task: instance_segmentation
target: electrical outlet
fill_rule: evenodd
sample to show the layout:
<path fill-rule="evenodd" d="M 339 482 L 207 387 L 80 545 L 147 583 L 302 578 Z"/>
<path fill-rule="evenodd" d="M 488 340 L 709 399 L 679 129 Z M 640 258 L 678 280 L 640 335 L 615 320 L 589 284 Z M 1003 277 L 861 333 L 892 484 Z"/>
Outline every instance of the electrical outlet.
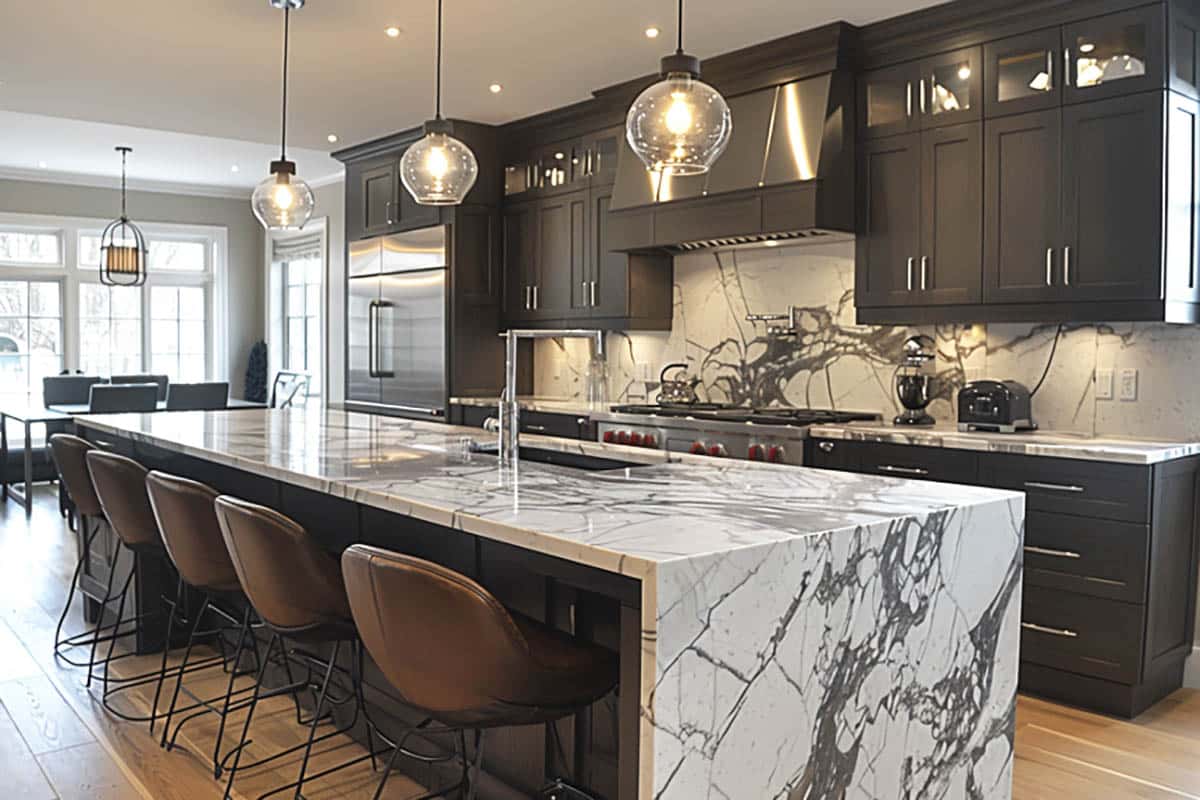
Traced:
<path fill-rule="evenodd" d="M 1112 401 L 1114 397 L 1114 369 L 1097 369 L 1095 379 L 1095 399 L 1100 400 Z"/>
<path fill-rule="evenodd" d="M 1127 402 L 1137 401 L 1138 396 L 1138 369 L 1122 369 L 1120 375 L 1120 400 Z"/>

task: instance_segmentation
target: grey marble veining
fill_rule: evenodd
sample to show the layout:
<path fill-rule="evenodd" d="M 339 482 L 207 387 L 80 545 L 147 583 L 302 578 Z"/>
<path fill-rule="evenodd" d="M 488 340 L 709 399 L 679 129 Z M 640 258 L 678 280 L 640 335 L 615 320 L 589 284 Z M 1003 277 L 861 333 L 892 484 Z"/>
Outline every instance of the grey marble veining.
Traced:
<path fill-rule="evenodd" d="M 598 474 L 525 463 L 515 475 L 463 447 L 476 430 L 342 412 L 299 409 L 80 417 L 78 423 L 105 436 L 126 436 L 145 446 L 171 450 L 641 579 L 640 800 L 861 798 L 872 800 L 975 798 L 1009 800 L 1011 789 L 1024 501 L 1019 493 L 786 467 L 686 459 L 593 443 L 526 437 L 526 443 L 641 460 L 641 467 Z"/>
<path fill-rule="evenodd" d="M 958 431 L 956 424 L 942 423 L 930 428 L 899 428 L 888 424 L 851 423 L 842 425 L 823 425 L 810 428 L 809 437 L 821 439 L 898 444 L 964 450 L 1134 464 L 1153 464 L 1200 454 L 1200 442 L 1167 442 L 1118 437 L 1101 437 L 1065 432 L 1042 431 L 1022 434 L 1008 434 Z"/>

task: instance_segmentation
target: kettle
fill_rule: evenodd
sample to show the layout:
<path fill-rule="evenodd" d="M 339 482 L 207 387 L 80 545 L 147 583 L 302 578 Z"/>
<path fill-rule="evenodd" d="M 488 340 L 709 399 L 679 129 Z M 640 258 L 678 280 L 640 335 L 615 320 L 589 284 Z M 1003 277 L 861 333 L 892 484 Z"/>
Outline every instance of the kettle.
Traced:
<path fill-rule="evenodd" d="M 660 392 L 657 398 L 657 403 L 661 405 L 684 404 L 694 404 L 698 400 L 695 389 L 702 381 L 698 378 L 688 378 L 686 372 L 689 366 L 685 363 L 673 363 L 664 367 L 660 374 Z M 673 380 L 668 380 L 667 375 L 671 370 L 683 370 L 682 375 Z"/>

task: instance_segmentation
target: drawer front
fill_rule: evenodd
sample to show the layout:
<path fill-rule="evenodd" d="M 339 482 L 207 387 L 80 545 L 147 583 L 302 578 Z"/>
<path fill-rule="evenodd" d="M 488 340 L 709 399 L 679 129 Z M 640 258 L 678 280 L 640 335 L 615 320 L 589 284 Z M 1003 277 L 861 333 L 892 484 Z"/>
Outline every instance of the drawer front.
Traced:
<path fill-rule="evenodd" d="M 1026 585 L 1040 586 L 1137 604 L 1146 602 L 1149 536 L 1149 526 L 1106 520 L 1033 511 L 1027 515 L 1024 561 Z"/>
<path fill-rule="evenodd" d="M 533 434 L 575 439 L 594 439 L 591 427 L 590 419 L 584 416 L 528 411 L 522 410 L 520 414 L 521 432 Z M 469 427 L 482 427 L 486 419 L 498 417 L 498 407 L 461 406 L 461 425 Z"/>
<path fill-rule="evenodd" d="M 1028 512 L 1038 511 L 1086 516 L 1145 524 L 1150 520 L 1151 468 L 1147 466 L 1125 465 L 1030 456 L 1014 456 L 993 454 L 982 458 L 979 479 L 984 485 L 1026 492 Z"/>
<path fill-rule="evenodd" d="M 1143 645 L 1144 607 L 1026 584 L 1023 595 L 1020 659 L 1025 661 L 1127 684 L 1138 683 Z"/>
<path fill-rule="evenodd" d="M 978 470 L 978 458 L 976 454 L 966 451 L 905 445 L 859 443 L 860 472 L 893 477 L 956 483 L 976 483 Z"/>

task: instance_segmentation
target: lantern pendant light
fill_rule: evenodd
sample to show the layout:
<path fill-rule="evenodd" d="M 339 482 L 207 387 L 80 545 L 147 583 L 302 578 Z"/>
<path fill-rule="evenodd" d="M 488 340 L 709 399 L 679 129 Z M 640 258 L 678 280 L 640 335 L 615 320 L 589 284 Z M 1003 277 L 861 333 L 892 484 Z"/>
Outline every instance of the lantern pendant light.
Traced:
<path fill-rule="evenodd" d="M 281 145 L 281 158 L 270 163 L 270 176 L 262 181 L 255 189 L 252 196 L 253 213 L 267 230 L 299 230 L 310 220 L 316 202 L 310 187 L 296 175 L 296 164 L 286 158 L 287 109 L 288 91 L 288 64 L 290 29 L 290 11 L 304 6 L 304 0 L 268 0 L 271 6 L 284 11 Z"/>
<path fill-rule="evenodd" d="M 700 80 L 700 60 L 683 51 L 683 0 L 678 1 L 677 51 L 661 60 L 662 79 L 642 92 L 629 109 L 626 122 L 626 135 L 629 145 L 650 171 L 667 175 L 686 176 L 706 173 L 725 150 L 732 132 L 732 120 L 728 106 L 719 92 Z"/>
<path fill-rule="evenodd" d="M 100 280 L 106 286 L 142 286 L 146 280 L 147 246 L 143 235 L 138 227 L 127 217 L 127 188 L 126 175 L 128 155 L 133 149 L 124 145 L 115 148 L 122 156 L 121 201 L 121 216 L 103 230 L 100 240 Z"/>
<path fill-rule="evenodd" d="M 430 206 L 448 206 L 461 204 L 477 180 L 479 168 L 475 155 L 467 145 L 451 135 L 451 125 L 441 116 L 443 0 L 438 0 L 437 19 L 437 48 L 435 117 L 424 124 L 424 136 L 408 148 L 401 160 L 400 173 L 404 186 L 418 204 Z"/>

